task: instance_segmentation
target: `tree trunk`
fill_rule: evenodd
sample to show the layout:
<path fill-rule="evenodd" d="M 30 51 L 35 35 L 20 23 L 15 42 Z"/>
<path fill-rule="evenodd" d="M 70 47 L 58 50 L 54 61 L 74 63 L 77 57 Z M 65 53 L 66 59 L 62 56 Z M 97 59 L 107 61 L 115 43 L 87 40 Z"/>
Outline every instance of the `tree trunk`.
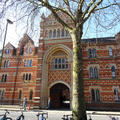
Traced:
<path fill-rule="evenodd" d="M 82 32 L 82 25 L 81 28 L 75 29 L 72 31 L 71 35 L 73 43 L 73 93 L 72 104 L 73 120 L 87 120 L 86 111 L 85 101 L 84 96 L 84 85 L 83 72 L 83 68 L 82 53 L 82 46 L 81 42 Z"/>

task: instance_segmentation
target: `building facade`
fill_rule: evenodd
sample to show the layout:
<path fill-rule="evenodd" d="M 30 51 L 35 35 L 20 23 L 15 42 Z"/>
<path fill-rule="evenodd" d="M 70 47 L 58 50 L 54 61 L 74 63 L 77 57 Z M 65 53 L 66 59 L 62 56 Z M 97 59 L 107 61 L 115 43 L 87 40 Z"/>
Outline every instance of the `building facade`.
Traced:
<path fill-rule="evenodd" d="M 4 52 L 4 56 L 2 62 L 2 66 L 0 72 L 0 104 L 22 104 L 22 100 L 25 95 L 27 98 L 28 104 L 35 108 L 46 108 L 48 103 L 48 98 L 50 98 L 52 108 L 63 108 L 71 106 L 72 96 L 72 81 L 73 77 L 72 73 L 73 59 L 73 54 L 72 47 L 73 47 L 71 38 L 69 34 L 56 20 L 51 14 L 46 19 L 43 14 L 41 18 L 40 29 L 40 33 L 39 46 L 35 47 L 33 40 L 25 33 L 23 37 L 19 42 L 17 49 L 9 42 L 5 47 Z M 100 38 L 86 39 L 82 39 L 83 56 L 83 70 L 84 82 L 85 88 L 84 86 L 86 105 L 87 109 L 102 109 L 107 110 L 112 109 L 116 110 L 120 109 L 120 48 L 120 32 L 114 37 Z M 66 16 L 61 14 L 59 15 L 65 19 L 67 23 L 71 23 L 70 19 Z"/>

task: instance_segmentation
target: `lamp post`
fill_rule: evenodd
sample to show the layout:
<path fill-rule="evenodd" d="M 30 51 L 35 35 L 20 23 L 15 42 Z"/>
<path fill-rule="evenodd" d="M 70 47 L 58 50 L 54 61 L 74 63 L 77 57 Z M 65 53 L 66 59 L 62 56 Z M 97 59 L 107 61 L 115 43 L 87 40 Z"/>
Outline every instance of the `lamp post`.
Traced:
<path fill-rule="evenodd" d="M 8 26 L 8 24 L 13 24 L 13 22 L 11 20 L 7 19 L 7 21 L 5 31 L 4 39 L 3 43 L 3 47 L 0 60 L 0 68 L 1 70 L 3 56 L 4 52 L 4 49 L 6 38 Z"/>

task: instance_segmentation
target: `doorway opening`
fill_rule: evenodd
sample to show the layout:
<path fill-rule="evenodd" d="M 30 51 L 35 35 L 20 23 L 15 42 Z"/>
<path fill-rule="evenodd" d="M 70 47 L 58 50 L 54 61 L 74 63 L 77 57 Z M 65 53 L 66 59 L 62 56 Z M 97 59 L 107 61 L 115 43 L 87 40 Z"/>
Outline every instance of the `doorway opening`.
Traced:
<path fill-rule="evenodd" d="M 69 88 L 65 85 L 61 83 L 58 83 L 56 84 L 50 88 L 50 92 L 51 104 L 51 108 L 56 108 L 54 109 L 59 108 L 70 108 L 70 93 Z"/>

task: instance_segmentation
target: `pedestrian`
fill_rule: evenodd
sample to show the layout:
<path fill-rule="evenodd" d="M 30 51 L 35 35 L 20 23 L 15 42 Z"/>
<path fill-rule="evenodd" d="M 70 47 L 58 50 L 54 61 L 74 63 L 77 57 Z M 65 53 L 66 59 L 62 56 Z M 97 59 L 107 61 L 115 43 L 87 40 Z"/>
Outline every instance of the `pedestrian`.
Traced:
<path fill-rule="evenodd" d="M 26 95 L 23 99 L 23 107 L 26 112 L 27 100 Z"/>
<path fill-rule="evenodd" d="M 47 109 L 50 109 L 50 105 L 51 107 L 50 103 L 51 105 L 50 96 L 48 99 L 48 105 Z"/>

